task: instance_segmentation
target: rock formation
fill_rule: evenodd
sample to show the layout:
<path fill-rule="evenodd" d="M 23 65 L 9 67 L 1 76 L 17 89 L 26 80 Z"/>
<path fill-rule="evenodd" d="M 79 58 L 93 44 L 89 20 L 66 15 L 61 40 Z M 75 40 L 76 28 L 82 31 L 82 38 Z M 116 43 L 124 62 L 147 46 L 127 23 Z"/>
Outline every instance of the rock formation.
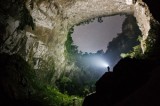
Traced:
<path fill-rule="evenodd" d="M 74 25 L 84 21 L 90 19 L 101 16 L 107 16 L 119 14 L 132 14 L 136 17 L 139 27 L 142 32 L 143 36 L 141 43 L 142 50 L 145 51 L 145 40 L 147 39 L 148 33 L 151 27 L 149 23 L 154 22 L 150 20 L 154 20 L 147 6 L 143 1 L 139 0 L 135 1 L 129 0 L 109 0 L 105 1 L 97 0 L 50 0 L 47 1 L 43 0 L 27 0 L 24 2 L 21 0 L 7 0 L 5 1 L 1 1 L 0 6 L 1 4 L 1 38 L 2 36 L 1 43 L 1 53 L 15 54 L 19 54 L 24 57 L 25 60 L 36 69 L 45 69 L 47 72 L 51 70 L 49 66 L 54 64 L 56 72 L 57 72 L 55 76 L 59 76 L 61 72 L 69 70 L 73 68 L 74 64 L 70 65 L 67 64 L 67 60 L 64 52 L 66 48 L 64 44 L 66 40 L 67 34 L 70 28 Z"/>
<path fill-rule="evenodd" d="M 28 98 L 31 92 L 27 90 L 33 90 L 29 83 L 31 79 L 22 79 L 26 76 L 22 71 L 30 70 L 29 68 L 25 68 L 30 66 L 36 70 L 36 74 L 40 81 L 44 81 L 49 73 L 54 73 L 51 78 L 51 82 L 54 82 L 63 72 L 72 71 L 76 70 L 74 63 L 68 62 L 67 57 L 65 52 L 66 50 L 65 43 L 67 39 L 67 35 L 70 28 L 79 23 L 97 17 L 104 16 L 108 16 L 120 14 L 131 14 L 135 16 L 142 34 L 141 46 L 143 53 L 151 50 L 147 48 L 147 43 L 151 41 L 151 48 L 158 45 L 159 40 L 156 38 L 159 34 L 156 25 L 159 25 L 159 16 L 156 11 L 160 9 L 156 3 L 155 8 L 151 7 L 153 2 L 145 0 L 78 0 L 0 0 L 0 51 L 1 55 L 0 59 L 1 67 L 1 82 L 0 93 L 3 95 L 8 95 L 5 97 L 11 99 L 12 97 L 11 101 L 22 96 Z M 153 83 L 153 85 L 156 90 L 156 84 L 159 86 L 157 81 L 159 72 L 152 68 L 156 64 L 149 63 L 149 64 L 144 61 L 141 63 L 138 59 L 136 64 L 133 59 L 128 63 L 124 60 L 118 64 L 124 69 L 123 61 L 125 64 L 133 65 L 131 63 L 137 66 L 132 69 L 128 68 L 132 72 L 130 73 L 127 72 L 127 69 L 123 72 L 119 74 L 120 71 L 116 71 L 107 75 L 101 78 L 110 76 L 108 80 L 103 83 L 107 83 L 111 85 L 113 89 L 106 87 L 107 91 L 106 92 L 114 90 L 115 92 L 113 96 L 109 99 L 105 99 L 101 102 L 103 106 L 103 103 L 108 103 L 108 105 L 120 105 L 124 106 L 128 103 L 132 103 L 131 99 L 132 100 L 138 96 L 143 97 L 147 95 L 139 93 L 143 90 L 151 91 L 156 94 L 150 87 Z M 137 65 L 138 63 L 144 66 L 141 71 L 146 68 L 147 72 L 138 74 L 135 68 L 139 68 Z M 100 93 L 96 93 L 88 99 L 94 100 L 96 97 L 97 99 L 97 94 L 102 93 L 99 89 L 102 83 L 97 82 L 97 91 Z M 128 79 L 133 83 L 136 81 L 135 87 L 134 85 L 132 89 L 127 89 L 128 86 L 133 86 L 128 82 L 126 80 L 129 76 L 134 79 Z M 131 94 L 136 88 L 142 86 L 147 88 L 137 90 L 136 92 Z M 120 94 L 125 90 L 121 86 L 122 83 L 127 91 L 124 96 Z M 142 100 L 142 102 L 148 104 L 147 99 Z M 121 74 L 126 74 L 126 72 L 128 76 L 122 77 Z M 110 84 L 113 80 L 117 85 Z M 105 97 L 108 98 L 113 93 L 111 93 Z M 124 99 L 129 94 L 133 95 Z M 115 70 L 122 70 L 115 67 L 114 71 Z M 2 102 L 4 98 L 0 95 Z M 30 65 L 25 67 L 24 64 L 28 64 Z M 10 72 L 10 68 L 12 68 L 13 72 Z M 122 102 L 117 102 L 123 98 Z M 152 72 L 154 77 L 150 76 Z M 118 91 L 115 88 L 120 87 Z M 19 61 L 22 64 L 18 64 Z M 3 77 L 4 74 L 7 77 Z M 135 78 L 136 75 L 139 78 Z M 151 95 L 152 98 L 155 95 Z M 150 13 L 150 9 L 151 11 L 153 14 Z M 151 67 L 148 65 L 152 64 Z M 130 75 L 133 73 L 134 76 Z M 99 101 L 94 102 L 100 103 Z M 3 70 L 5 68 L 6 72 Z M 140 85 L 145 84 L 144 86 Z M 159 69 L 157 66 L 157 70 Z M 121 80 L 117 80 L 117 78 Z M 4 55 L 2 54 L 7 53 Z M 149 71 L 154 70 L 151 72 Z M 21 91 L 19 90 L 24 89 Z M 119 95 L 116 97 L 114 96 Z"/>

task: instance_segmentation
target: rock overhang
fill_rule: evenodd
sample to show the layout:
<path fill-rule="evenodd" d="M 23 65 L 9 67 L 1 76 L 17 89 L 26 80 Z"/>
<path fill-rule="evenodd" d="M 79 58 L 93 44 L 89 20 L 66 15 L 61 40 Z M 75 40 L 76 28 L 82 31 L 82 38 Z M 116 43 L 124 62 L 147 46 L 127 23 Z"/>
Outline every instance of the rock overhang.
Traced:
<path fill-rule="evenodd" d="M 26 52 L 27 51 L 23 57 L 25 57 L 27 61 L 29 61 L 32 64 L 33 59 L 35 58 L 38 60 L 35 60 L 39 62 L 36 62 L 36 66 L 39 65 L 41 69 L 41 63 L 39 58 L 37 59 L 37 55 L 36 55 L 38 52 L 40 59 L 49 62 L 49 59 L 53 58 L 55 66 L 55 69 L 59 71 L 57 72 L 62 72 L 63 70 L 67 70 L 72 68 L 70 67 L 74 67 L 74 62 L 71 66 L 67 64 L 67 60 L 65 54 L 66 46 L 65 48 L 65 43 L 67 39 L 67 35 L 69 31 L 70 28 L 79 23 L 96 17 L 107 16 L 122 14 L 131 14 L 135 16 L 138 24 L 143 36 L 142 38 L 141 45 L 143 52 L 145 51 L 145 47 L 144 43 L 148 36 L 148 33 L 151 28 L 151 23 L 154 19 L 151 14 L 146 4 L 141 0 L 135 0 L 137 1 L 131 0 L 51 0 L 47 1 L 43 0 L 36 1 L 32 0 L 27 0 L 26 2 L 26 6 L 30 13 L 34 21 L 35 25 L 35 30 L 30 31 L 30 28 L 26 28 L 20 33 L 16 33 L 19 31 L 14 31 L 10 32 L 15 36 L 8 35 L 10 34 L 8 33 L 5 34 L 9 34 L 5 36 L 10 36 L 4 43 L 5 47 L 10 47 L 15 48 L 11 46 L 18 46 L 18 48 L 24 48 Z M 11 27 L 15 27 L 18 20 L 16 19 L 12 20 L 8 19 L 9 24 Z M 9 53 L 13 52 L 15 55 L 15 53 L 19 53 L 19 49 L 12 51 L 3 47 L 3 52 Z M 23 46 L 18 43 L 24 38 L 26 39 Z M 9 42 L 9 41 L 13 36 L 16 41 L 17 42 Z M 9 29 L 5 28 L 7 32 L 12 31 L 10 30 L 14 28 Z M 32 42 L 28 41 L 26 40 L 32 39 Z M 13 26 L 12 23 L 16 23 Z M 15 22 L 10 22 L 10 21 L 14 21 Z M 31 36 L 34 35 L 33 37 Z"/>

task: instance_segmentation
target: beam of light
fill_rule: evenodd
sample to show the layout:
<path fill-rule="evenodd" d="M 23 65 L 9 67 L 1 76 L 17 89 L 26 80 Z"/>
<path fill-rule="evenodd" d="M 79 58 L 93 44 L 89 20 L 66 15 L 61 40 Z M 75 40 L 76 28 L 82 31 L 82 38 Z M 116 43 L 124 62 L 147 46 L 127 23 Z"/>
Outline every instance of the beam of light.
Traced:
<path fill-rule="evenodd" d="M 102 62 L 101 66 L 106 68 L 107 66 L 108 68 L 109 64 L 104 62 Z"/>
<path fill-rule="evenodd" d="M 97 64 L 99 67 L 107 68 L 109 65 L 108 63 L 103 60 L 99 60 L 98 59 Z"/>
<path fill-rule="evenodd" d="M 95 57 L 97 56 L 93 57 L 91 60 L 93 65 L 94 63 L 94 66 L 98 67 L 107 68 L 109 65 L 103 58 L 99 57 Z"/>

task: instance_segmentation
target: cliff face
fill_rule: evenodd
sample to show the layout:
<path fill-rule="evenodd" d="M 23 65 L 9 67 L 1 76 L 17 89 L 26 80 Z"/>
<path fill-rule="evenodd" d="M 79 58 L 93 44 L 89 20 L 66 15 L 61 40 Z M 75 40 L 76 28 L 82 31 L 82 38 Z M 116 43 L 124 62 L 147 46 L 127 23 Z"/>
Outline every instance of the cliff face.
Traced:
<path fill-rule="evenodd" d="M 54 78 L 59 76 L 63 71 L 69 71 L 74 67 L 74 63 L 69 65 L 65 56 L 65 42 L 67 39 L 67 34 L 70 28 L 74 25 L 86 20 L 100 16 L 106 16 L 120 14 L 132 14 L 136 17 L 139 27 L 143 34 L 143 38 L 141 42 L 141 46 L 144 53 L 146 48 L 145 45 L 145 41 L 149 35 L 148 33 L 151 28 L 150 24 L 155 21 L 150 13 L 148 8 L 146 4 L 140 0 L 137 0 L 137 2 L 130 0 L 108 0 L 104 1 L 100 0 L 25 0 L 27 1 L 21 0 L 6 0 L 4 1 L 0 1 L 0 24 L 1 34 L 0 53 L 4 52 L 10 54 L 18 54 L 22 56 L 28 63 L 38 71 L 41 71 L 40 78 L 44 78 L 48 72 L 54 72 Z"/>

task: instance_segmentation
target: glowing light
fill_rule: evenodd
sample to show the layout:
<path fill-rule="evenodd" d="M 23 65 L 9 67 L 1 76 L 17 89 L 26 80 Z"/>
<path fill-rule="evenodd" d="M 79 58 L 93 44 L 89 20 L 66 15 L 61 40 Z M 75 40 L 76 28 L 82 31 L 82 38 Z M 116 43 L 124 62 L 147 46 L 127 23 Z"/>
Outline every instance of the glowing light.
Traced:
<path fill-rule="evenodd" d="M 93 57 L 91 61 L 92 63 L 93 64 L 98 67 L 104 67 L 105 68 L 109 66 L 109 64 L 101 57 L 96 57 L 95 55 L 94 59 Z"/>
<path fill-rule="evenodd" d="M 108 67 L 109 65 L 108 64 L 104 62 L 103 64 L 102 62 L 102 67 Z"/>

